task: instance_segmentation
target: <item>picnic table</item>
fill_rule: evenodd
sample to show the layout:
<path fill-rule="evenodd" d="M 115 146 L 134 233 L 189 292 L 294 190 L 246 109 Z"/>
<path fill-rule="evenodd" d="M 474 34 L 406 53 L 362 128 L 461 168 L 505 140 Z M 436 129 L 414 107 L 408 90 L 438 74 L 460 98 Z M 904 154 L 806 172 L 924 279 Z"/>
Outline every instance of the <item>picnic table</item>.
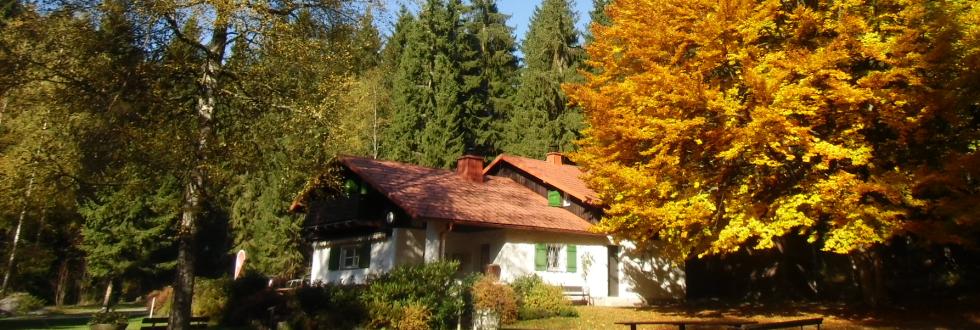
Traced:
<path fill-rule="evenodd" d="M 636 330 L 638 325 L 676 325 L 681 330 L 685 330 L 687 325 L 698 326 L 729 327 L 735 329 L 779 329 L 799 327 L 801 330 L 805 326 L 814 326 L 818 329 L 820 329 L 823 319 L 822 317 L 813 318 L 779 321 L 766 322 L 760 323 L 756 321 L 737 319 L 715 319 L 667 320 L 645 321 L 627 321 L 615 322 L 615 324 L 626 325 L 630 326 L 630 330 Z"/>
<path fill-rule="evenodd" d="M 757 323 L 757 321 L 736 319 L 713 319 L 709 320 L 701 319 L 693 319 L 691 320 L 665 320 L 643 321 L 629 321 L 615 322 L 615 324 L 625 325 L 629 326 L 631 330 L 636 330 L 638 325 L 673 325 L 677 326 L 679 330 L 685 330 L 687 325 L 696 326 L 706 326 L 725 327 L 740 328 L 746 325 Z"/>
<path fill-rule="evenodd" d="M 164 330 L 168 328 L 169 321 L 169 317 L 152 317 L 154 318 L 147 317 L 142 320 L 142 325 L 141 329 L 146 330 L 155 330 L 162 329 Z M 202 329 L 206 328 L 209 321 L 209 317 L 200 316 L 195 317 L 191 317 L 190 323 L 192 329 Z"/>

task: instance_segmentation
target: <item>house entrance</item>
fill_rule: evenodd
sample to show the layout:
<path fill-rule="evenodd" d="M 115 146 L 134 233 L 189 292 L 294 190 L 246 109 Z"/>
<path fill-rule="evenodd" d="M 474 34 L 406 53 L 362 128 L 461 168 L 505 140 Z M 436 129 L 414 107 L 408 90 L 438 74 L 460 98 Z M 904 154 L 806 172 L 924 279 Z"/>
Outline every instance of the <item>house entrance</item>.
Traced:
<path fill-rule="evenodd" d="M 608 297 L 618 297 L 619 289 L 619 246 L 607 246 L 608 258 L 607 257 L 608 263 Z"/>

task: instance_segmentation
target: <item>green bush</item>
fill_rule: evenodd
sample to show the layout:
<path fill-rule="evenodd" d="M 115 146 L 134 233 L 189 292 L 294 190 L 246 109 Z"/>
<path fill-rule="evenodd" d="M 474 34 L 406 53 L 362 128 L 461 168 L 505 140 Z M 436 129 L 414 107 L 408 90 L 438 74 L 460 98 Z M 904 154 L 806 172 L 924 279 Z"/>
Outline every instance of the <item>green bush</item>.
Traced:
<path fill-rule="evenodd" d="M 102 324 L 127 324 L 127 319 L 125 315 L 121 313 L 115 312 L 110 312 L 102 311 L 94 314 L 88 323 L 89 325 Z"/>
<path fill-rule="evenodd" d="M 294 329 L 348 329 L 355 328 L 366 321 L 368 315 L 367 310 L 360 298 L 364 290 L 363 286 L 324 284 L 319 286 L 297 288 L 287 296 L 287 306 L 290 312 L 290 323 Z"/>
<path fill-rule="evenodd" d="M 431 314 L 429 321 L 429 328 L 438 329 L 446 329 L 454 327 L 459 316 L 463 310 L 463 286 L 455 281 L 453 277 L 458 267 L 458 262 L 438 262 L 428 264 L 399 267 L 394 269 L 390 272 L 369 280 L 368 287 L 363 297 L 365 303 L 369 310 L 370 318 L 368 326 L 372 328 L 389 328 L 396 327 L 406 307 L 413 304 L 420 304 L 427 307 Z"/>
<path fill-rule="evenodd" d="M 534 274 L 529 274 L 527 275 L 519 276 L 512 281 L 511 286 L 513 288 L 518 299 L 518 304 L 520 304 L 524 297 L 528 296 L 532 288 L 546 284 L 543 281 L 538 275 Z"/>
<path fill-rule="evenodd" d="M 499 283 L 493 277 L 483 277 L 472 286 L 472 291 L 474 309 L 479 310 L 493 310 L 500 318 L 501 323 L 507 324 L 516 321 L 517 315 L 517 299 L 514 290 L 509 286 L 505 284 Z"/>
<path fill-rule="evenodd" d="M 194 294 L 192 304 L 192 314 L 195 316 L 206 316 L 214 320 L 219 319 L 223 314 L 227 303 L 231 288 L 231 280 L 228 278 L 208 279 L 204 278 L 197 278 L 195 282 Z"/>
<path fill-rule="evenodd" d="M 44 307 L 45 301 L 42 299 L 25 292 L 16 292 L 8 295 L 3 298 L 4 301 L 14 301 L 15 310 L 8 311 L 17 314 L 24 314 Z"/>
<path fill-rule="evenodd" d="M 542 279 L 536 275 L 535 274 L 519 277 L 513 281 L 512 286 L 517 296 L 518 305 L 517 312 L 517 317 L 522 320 L 544 318 L 558 316 L 578 316 L 577 311 L 572 307 L 570 302 L 565 298 L 561 287 L 551 285 L 544 283 Z"/>

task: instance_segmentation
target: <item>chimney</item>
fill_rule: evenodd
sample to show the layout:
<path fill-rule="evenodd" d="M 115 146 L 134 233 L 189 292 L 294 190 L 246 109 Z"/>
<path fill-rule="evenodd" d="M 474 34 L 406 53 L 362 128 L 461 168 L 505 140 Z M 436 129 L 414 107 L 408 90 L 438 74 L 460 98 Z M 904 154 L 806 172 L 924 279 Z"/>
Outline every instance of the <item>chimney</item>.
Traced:
<path fill-rule="evenodd" d="M 457 160 L 456 173 L 465 179 L 474 182 L 481 183 L 484 181 L 483 172 L 483 158 L 478 156 L 470 155 L 464 155 Z"/>
<path fill-rule="evenodd" d="M 546 156 L 546 162 L 550 164 L 557 165 L 563 165 L 565 162 L 565 157 L 559 152 L 549 152 Z"/>

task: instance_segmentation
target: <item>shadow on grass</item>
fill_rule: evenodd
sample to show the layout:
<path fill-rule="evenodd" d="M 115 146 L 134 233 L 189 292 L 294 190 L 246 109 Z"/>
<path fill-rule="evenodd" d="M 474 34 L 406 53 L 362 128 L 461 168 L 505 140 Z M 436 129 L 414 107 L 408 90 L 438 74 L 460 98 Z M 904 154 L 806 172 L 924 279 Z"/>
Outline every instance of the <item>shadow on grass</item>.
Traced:
<path fill-rule="evenodd" d="M 88 322 L 91 317 L 85 316 L 51 316 L 49 317 L 23 318 L 11 319 L 0 319 L 0 329 L 88 329 Z M 140 329 L 142 317 L 133 317 L 128 319 L 129 324 L 127 329 Z"/>
<path fill-rule="evenodd" d="M 979 301 L 975 298 L 961 300 L 919 301 L 875 309 L 871 309 L 858 305 L 839 303 L 794 302 L 764 303 L 755 302 L 736 304 L 713 301 L 705 301 L 671 304 L 662 304 L 641 308 L 640 310 L 652 312 L 659 315 L 692 318 L 717 318 L 722 317 L 777 320 L 808 317 L 824 317 L 827 325 L 831 327 L 837 326 L 869 328 L 917 328 L 980 329 L 980 310 L 976 310 Z"/>

